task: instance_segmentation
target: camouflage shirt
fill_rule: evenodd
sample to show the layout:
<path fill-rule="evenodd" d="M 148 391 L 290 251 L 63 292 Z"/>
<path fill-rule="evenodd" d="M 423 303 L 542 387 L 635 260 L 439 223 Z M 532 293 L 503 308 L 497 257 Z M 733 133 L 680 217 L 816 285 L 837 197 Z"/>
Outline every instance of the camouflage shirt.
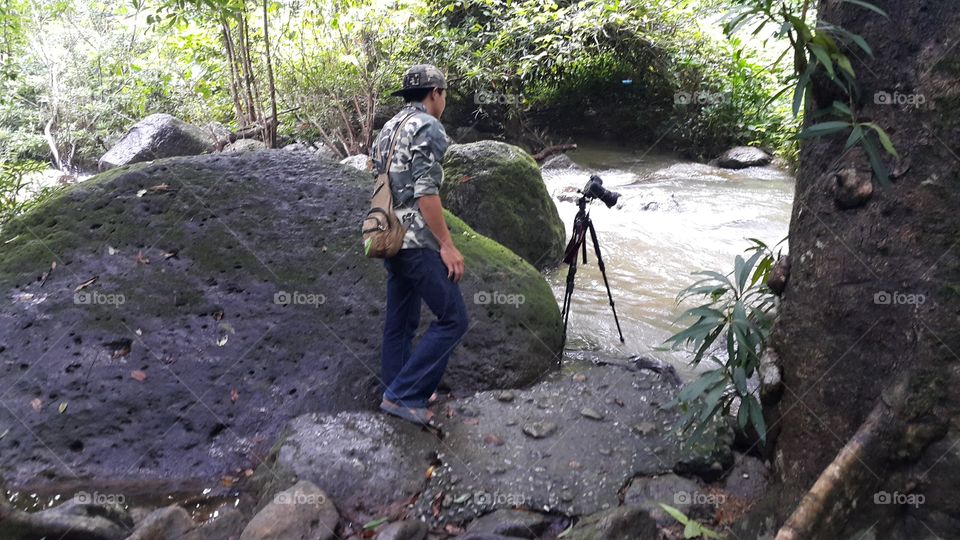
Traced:
<path fill-rule="evenodd" d="M 397 216 L 407 229 L 401 249 L 418 248 L 431 248 L 439 251 L 439 244 L 435 236 L 429 229 L 420 211 L 418 198 L 425 195 L 438 195 L 443 178 L 442 159 L 449 144 L 449 140 L 440 121 L 427 113 L 423 103 L 409 103 L 396 115 L 384 125 L 374 144 L 371 154 L 375 173 L 382 170 L 396 127 L 404 118 L 413 113 L 398 136 L 391 163 L 388 173 Z"/>

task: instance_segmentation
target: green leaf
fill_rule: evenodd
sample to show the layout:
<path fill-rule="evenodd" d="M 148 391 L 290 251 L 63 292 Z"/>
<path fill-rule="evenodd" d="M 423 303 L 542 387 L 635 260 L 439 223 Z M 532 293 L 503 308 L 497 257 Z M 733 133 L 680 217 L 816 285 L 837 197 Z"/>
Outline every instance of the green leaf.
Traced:
<path fill-rule="evenodd" d="M 808 47 L 820 63 L 825 67 L 831 78 L 835 78 L 835 73 L 832 60 L 830 55 L 824 47 L 816 43 L 807 43 Z"/>
<path fill-rule="evenodd" d="M 891 185 L 889 178 L 889 173 L 885 165 L 880 157 L 879 150 L 869 137 L 863 137 L 861 141 L 863 147 L 867 154 L 874 173 L 882 186 L 887 186 Z"/>
<path fill-rule="evenodd" d="M 690 520 L 683 512 L 673 507 L 663 503 L 659 503 L 659 505 L 663 510 L 677 521 L 682 524 L 686 525 Z"/>
<path fill-rule="evenodd" d="M 371 521 L 363 525 L 363 529 L 367 530 L 374 529 L 385 523 L 389 521 L 389 519 L 385 517 L 383 518 L 379 518 Z"/>
<path fill-rule="evenodd" d="M 702 394 L 708 388 L 712 387 L 724 378 L 724 373 L 722 369 L 708 371 L 695 381 L 684 385 L 677 397 L 682 401 L 691 401 Z"/>
<path fill-rule="evenodd" d="M 861 125 L 857 124 L 854 127 L 849 136 L 845 145 L 845 150 L 850 148 L 859 142 L 862 138 L 864 133 Z"/>
<path fill-rule="evenodd" d="M 873 4 L 862 0 L 843 0 L 844 2 L 854 4 L 879 14 L 884 17 L 889 18 L 889 17 L 885 11 Z"/>
<path fill-rule="evenodd" d="M 686 523 L 683 533 L 685 539 L 697 538 L 701 536 L 701 529 L 699 523 L 693 520 L 691 520 Z"/>
<path fill-rule="evenodd" d="M 733 379 L 738 393 L 742 396 L 748 394 L 747 384 L 747 380 L 746 373 L 743 367 L 737 366 L 734 370 L 733 375 Z"/>
<path fill-rule="evenodd" d="M 742 398 L 740 404 L 737 416 L 737 421 L 740 428 L 743 429 L 745 428 L 749 419 L 749 410 L 750 412 L 749 400 Z"/>
<path fill-rule="evenodd" d="M 848 122 L 836 121 L 829 121 L 812 125 L 803 130 L 797 137 L 800 139 L 819 137 L 842 131 L 850 127 L 852 125 Z"/>
<path fill-rule="evenodd" d="M 762 411 L 762 407 L 753 395 L 746 397 L 750 404 L 750 411 L 749 411 L 751 423 L 756 430 L 762 442 L 765 442 L 766 431 L 766 427 Z"/>
<path fill-rule="evenodd" d="M 836 62 L 839 67 L 848 74 L 852 78 L 856 78 L 856 75 L 850 62 L 849 58 L 844 55 L 838 55 L 836 58 Z"/>
<path fill-rule="evenodd" d="M 865 124 L 875 131 L 884 149 L 890 154 L 899 158 L 899 156 L 888 135 L 880 126 L 872 122 L 870 122 Z"/>
<path fill-rule="evenodd" d="M 853 114 L 851 110 L 847 105 L 843 103 L 838 101 L 834 101 L 832 105 L 833 108 L 848 116 L 852 118 Z"/>
<path fill-rule="evenodd" d="M 803 99 L 810 81 L 811 76 L 815 69 L 815 64 L 809 64 L 803 74 L 798 78 L 798 82 L 795 90 L 793 102 L 793 116 L 797 117 L 803 102 Z"/>

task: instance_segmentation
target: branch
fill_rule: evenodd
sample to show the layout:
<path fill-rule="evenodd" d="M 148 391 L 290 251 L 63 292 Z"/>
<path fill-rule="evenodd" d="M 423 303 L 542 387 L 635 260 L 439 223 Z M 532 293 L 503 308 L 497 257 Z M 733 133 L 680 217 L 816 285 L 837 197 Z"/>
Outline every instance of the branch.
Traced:
<path fill-rule="evenodd" d="M 556 154 L 576 149 L 578 145 L 574 144 L 561 144 L 547 147 L 532 156 L 539 164 L 546 159 Z"/>

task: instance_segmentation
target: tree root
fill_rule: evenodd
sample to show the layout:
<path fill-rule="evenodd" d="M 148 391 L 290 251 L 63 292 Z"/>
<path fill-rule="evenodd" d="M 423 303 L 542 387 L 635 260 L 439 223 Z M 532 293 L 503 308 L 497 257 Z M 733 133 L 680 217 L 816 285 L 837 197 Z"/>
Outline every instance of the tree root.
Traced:
<path fill-rule="evenodd" d="M 842 527 L 843 521 L 859 500 L 876 489 L 883 479 L 873 472 L 883 470 L 888 457 L 882 446 L 904 430 L 903 418 L 900 414 L 906 402 L 909 377 L 904 373 L 887 394 L 883 395 L 853 436 L 824 470 L 784 524 L 777 533 L 776 540 L 805 540 L 822 536 Z"/>

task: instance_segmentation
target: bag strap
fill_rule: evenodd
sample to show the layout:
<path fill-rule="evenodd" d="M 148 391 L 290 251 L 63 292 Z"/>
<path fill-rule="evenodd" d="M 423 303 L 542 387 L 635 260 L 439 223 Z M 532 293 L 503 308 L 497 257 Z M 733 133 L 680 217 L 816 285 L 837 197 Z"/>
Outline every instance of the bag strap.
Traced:
<path fill-rule="evenodd" d="M 392 135 L 392 141 L 386 158 L 384 162 L 384 172 L 379 174 L 388 174 L 389 168 L 398 138 L 404 124 L 419 111 L 415 110 L 400 121 L 395 131 Z M 389 174 L 388 176 L 388 183 L 389 181 Z"/>

